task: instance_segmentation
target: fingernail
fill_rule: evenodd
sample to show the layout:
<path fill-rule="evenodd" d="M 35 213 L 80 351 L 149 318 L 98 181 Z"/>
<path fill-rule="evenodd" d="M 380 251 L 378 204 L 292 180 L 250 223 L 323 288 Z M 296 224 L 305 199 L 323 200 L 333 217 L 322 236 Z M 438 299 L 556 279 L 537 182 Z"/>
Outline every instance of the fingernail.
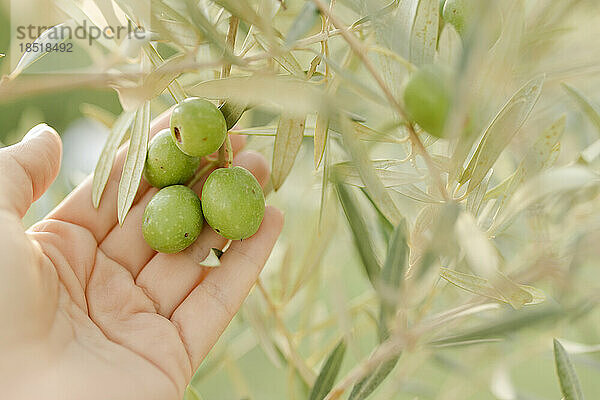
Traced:
<path fill-rule="evenodd" d="M 42 123 L 35 126 L 24 136 L 22 140 L 25 141 L 31 140 L 33 138 L 37 136 L 41 133 L 46 131 L 51 132 L 55 132 L 55 130 L 48 125 L 44 123 Z"/>

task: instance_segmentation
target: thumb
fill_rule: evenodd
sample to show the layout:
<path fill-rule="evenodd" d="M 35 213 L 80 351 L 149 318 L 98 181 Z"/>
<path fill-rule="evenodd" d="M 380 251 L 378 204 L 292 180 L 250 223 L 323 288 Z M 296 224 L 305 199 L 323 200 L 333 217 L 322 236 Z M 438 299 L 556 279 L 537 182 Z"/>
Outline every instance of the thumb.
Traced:
<path fill-rule="evenodd" d="M 31 129 L 20 142 L 12 146 L 0 149 L 0 207 L 15 213 L 22 218 L 29 208 L 32 202 L 38 199 L 47 189 L 57 176 L 60 166 L 62 151 L 62 144 L 60 138 L 54 129 L 45 124 L 40 124 Z"/>

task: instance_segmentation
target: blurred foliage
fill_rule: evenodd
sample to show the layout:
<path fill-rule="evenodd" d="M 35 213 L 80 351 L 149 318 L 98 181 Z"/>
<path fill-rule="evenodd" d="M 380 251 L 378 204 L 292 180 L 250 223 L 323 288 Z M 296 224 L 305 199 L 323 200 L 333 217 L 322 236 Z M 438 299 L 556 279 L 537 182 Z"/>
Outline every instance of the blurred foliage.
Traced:
<path fill-rule="evenodd" d="M 79 117 L 96 117 L 102 124 L 89 125 L 92 135 L 108 139 L 95 176 L 95 200 L 100 200 L 104 177 L 112 166 L 112 155 L 123 138 L 131 136 L 138 156 L 144 155 L 148 120 L 188 94 L 218 100 L 227 119 L 234 122 L 246 110 L 231 133 L 249 135 L 248 147 L 266 155 L 274 169 L 268 201 L 286 211 L 286 226 L 256 289 L 193 378 L 185 398 L 226 399 L 467 399 L 536 400 L 600 395 L 600 340 L 598 302 L 599 217 L 600 101 L 600 4 L 594 0 L 474 0 L 458 31 L 441 17 L 445 8 L 440 0 L 287 0 L 153 0 L 150 22 L 135 12 L 139 2 L 123 0 L 116 2 L 133 21 L 150 26 L 156 35 L 142 42 L 94 43 L 86 57 L 101 71 L 46 76 L 43 69 L 61 67 L 60 58 L 50 55 L 0 83 L 0 118 L 5 125 L 0 141 L 12 144 L 33 124 L 44 119 L 62 131 L 77 127 Z M 433 62 L 451 70 L 452 102 L 443 131 L 430 135 L 406 114 L 402 98 L 410 74 Z M 130 159 L 118 215 L 125 218 L 136 181 L 136 158 Z M 68 176 L 28 221 L 33 221 L 69 191 L 79 178 Z M 8 47 L 8 20 L 5 6 L 0 17 L 2 50 Z M 61 22 L 73 19 L 75 7 L 92 1 L 68 1 Z M 130 136 L 125 135 L 123 123 L 110 124 L 123 108 L 126 112 Z M 70 149 L 98 159 L 100 145 Z M 7 59 L 0 59 L 3 73 L 10 74 Z"/>

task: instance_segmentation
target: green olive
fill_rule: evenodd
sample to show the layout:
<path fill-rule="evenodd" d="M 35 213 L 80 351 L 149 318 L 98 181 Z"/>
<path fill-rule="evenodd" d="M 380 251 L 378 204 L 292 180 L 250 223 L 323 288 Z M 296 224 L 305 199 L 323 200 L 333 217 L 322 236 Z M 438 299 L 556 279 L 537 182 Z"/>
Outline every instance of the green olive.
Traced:
<path fill-rule="evenodd" d="M 451 80 L 449 71 L 442 67 L 437 65 L 425 65 L 416 72 L 412 74 L 405 88 L 403 97 L 406 110 L 410 118 L 429 134 L 438 137 L 442 137 L 447 117 L 451 104 L 451 100 L 452 92 L 450 86 Z"/>
<path fill-rule="evenodd" d="M 490 17 L 486 19 L 485 29 L 489 29 L 489 35 L 487 35 L 488 45 L 492 45 L 498 38 L 501 32 L 501 11 L 497 0 L 445 0 L 442 12 L 442 17 L 445 22 L 453 25 L 455 29 L 463 38 L 469 29 L 477 24 L 482 24 L 482 22 L 477 20 L 477 16 L 482 14 L 484 7 L 490 7 L 489 13 L 493 13 Z M 482 25 L 477 28 L 483 28 Z"/>
<path fill-rule="evenodd" d="M 214 104 L 207 100 L 195 97 L 191 97 L 184 100 L 175 107 L 171 115 L 170 124 L 171 133 L 178 148 L 183 152 L 191 156 L 202 157 L 210 154 L 218 150 L 225 140 L 227 132 L 227 128 L 225 119 L 222 113 Z"/>
<path fill-rule="evenodd" d="M 154 136 L 149 145 L 147 157 L 144 170 L 144 176 L 151 185 L 160 188 L 167 186 L 186 183 L 193 176 L 200 163 L 200 158 L 189 156 L 180 151 L 174 142 L 168 129 L 165 129 Z"/>
<path fill-rule="evenodd" d="M 186 186 L 180 185 L 166 187 L 157 192 L 146 206 L 143 217 L 142 231 L 144 239 L 154 250 L 164 253 L 176 253 L 186 248 L 194 242 L 200 233 L 203 224 L 201 203 L 196 193 Z"/>
<path fill-rule="evenodd" d="M 205 220 L 219 234 L 229 239 L 236 240 L 245 239 L 256 233 L 262 221 L 265 210 L 265 201 L 263 191 L 255 177 L 247 169 L 239 167 L 216 169 L 207 179 L 202 190 L 202 204 Z"/>

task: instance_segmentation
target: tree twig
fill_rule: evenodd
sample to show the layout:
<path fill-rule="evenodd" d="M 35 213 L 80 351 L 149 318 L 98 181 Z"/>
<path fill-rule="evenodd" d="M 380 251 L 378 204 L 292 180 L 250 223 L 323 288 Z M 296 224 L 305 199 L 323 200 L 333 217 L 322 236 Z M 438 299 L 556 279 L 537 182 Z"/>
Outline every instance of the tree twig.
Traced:
<path fill-rule="evenodd" d="M 367 51 L 363 45 L 348 29 L 334 14 L 330 12 L 329 6 L 321 0 L 312 0 L 322 14 L 326 16 L 335 28 L 339 29 L 342 36 L 362 62 L 383 92 L 389 102 L 396 110 L 402 119 L 409 121 L 407 114 L 403 108 L 393 95 L 380 75 L 372 61 L 367 57 Z M 425 162 L 444 199 L 448 202 L 449 196 L 440 173 L 420 139 L 411 123 L 407 123 L 408 131 L 411 142 L 424 159 Z"/>

